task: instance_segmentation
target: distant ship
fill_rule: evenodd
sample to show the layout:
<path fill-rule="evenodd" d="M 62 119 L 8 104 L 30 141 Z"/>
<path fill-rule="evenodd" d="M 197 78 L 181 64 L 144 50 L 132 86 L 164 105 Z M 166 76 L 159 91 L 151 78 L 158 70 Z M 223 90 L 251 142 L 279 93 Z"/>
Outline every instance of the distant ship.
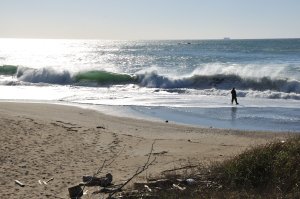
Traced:
<path fill-rule="evenodd" d="M 224 37 L 224 40 L 230 40 L 232 38 L 228 37 Z"/>

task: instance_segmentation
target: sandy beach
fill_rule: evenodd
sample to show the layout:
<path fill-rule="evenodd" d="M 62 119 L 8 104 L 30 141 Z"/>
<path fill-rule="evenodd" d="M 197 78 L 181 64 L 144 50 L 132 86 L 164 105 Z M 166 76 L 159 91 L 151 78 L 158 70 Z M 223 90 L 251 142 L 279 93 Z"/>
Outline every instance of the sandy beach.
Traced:
<path fill-rule="evenodd" d="M 68 188 L 79 183 L 84 175 L 91 175 L 107 160 L 117 159 L 108 167 L 103 169 L 102 174 L 112 173 L 114 183 L 119 183 L 133 175 L 138 167 L 144 164 L 155 139 L 153 154 L 157 159 L 154 164 L 135 180 L 144 180 L 148 177 L 154 176 L 165 170 L 183 166 L 205 164 L 215 161 L 220 161 L 238 154 L 248 148 L 268 142 L 275 139 L 284 139 L 291 135 L 287 133 L 253 132 L 208 128 L 199 128 L 179 125 L 165 122 L 166 121 L 156 122 L 109 116 L 96 111 L 68 106 L 33 103 L 18 103 L 0 102 L 0 120 L 1 128 L 0 143 L 1 147 L 0 182 L 0 198 L 68 198 Z M 88 188 L 87 198 L 99 198 L 99 195 L 92 196 L 93 188 Z M 21 187 L 14 183 L 16 179 L 26 185 Z M 47 185 L 39 183 L 39 180 L 46 181 L 53 178 Z"/>

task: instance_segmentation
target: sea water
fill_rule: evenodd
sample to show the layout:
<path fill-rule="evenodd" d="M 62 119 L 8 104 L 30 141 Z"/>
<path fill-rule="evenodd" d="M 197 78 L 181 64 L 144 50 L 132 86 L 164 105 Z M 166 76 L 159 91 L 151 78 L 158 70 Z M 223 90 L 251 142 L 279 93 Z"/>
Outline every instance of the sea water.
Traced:
<path fill-rule="evenodd" d="M 145 41 L 79 40 L 6 39 L 0 39 L 0 100 L 60 103 L 96 109 L 109 114 L 173 122 L 197 126 L 251 130 L 289 131 L 300 132 L 300 39 L 229 40 Z M 231 104 L 231 97 L 230 90 L 236 88 L 239 105 Z"/>

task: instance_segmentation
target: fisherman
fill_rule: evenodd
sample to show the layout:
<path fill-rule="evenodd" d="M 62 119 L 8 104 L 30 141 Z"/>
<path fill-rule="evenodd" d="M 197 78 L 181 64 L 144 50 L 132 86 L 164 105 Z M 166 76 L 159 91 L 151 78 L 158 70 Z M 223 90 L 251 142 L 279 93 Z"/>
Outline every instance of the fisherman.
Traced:
<path fill-rule="evenodd" d="M 231 101 L 233 105 L 233 101 L 235 101 L 237 105 L 240 103 L 237 102 L 236 91 L 234 87 L 231 91 L 232 99 Z"/>

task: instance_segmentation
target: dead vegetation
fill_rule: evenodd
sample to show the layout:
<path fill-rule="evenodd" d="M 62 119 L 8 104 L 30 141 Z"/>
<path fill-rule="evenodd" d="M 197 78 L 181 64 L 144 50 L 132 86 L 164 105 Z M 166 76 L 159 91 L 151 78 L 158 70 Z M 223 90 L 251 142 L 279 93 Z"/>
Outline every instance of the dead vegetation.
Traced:
<path fill-rule="evenodd" d="M 155 160 L 153 156 L 154 141 L 153 143 L 150 152 L 144 165 L 138 168 L 132 176 L 123 183 L 119 185 L 114 185 L 110 182 L 105 184 L 100 184 L 101 180 L 97 185 L 102 187 L 97 194 L 101 194 L 98 198 L 122 198 L 126 199 L 147 198 L 157 198 L 161 199 L 168 198 L 238 198 L 300 198 L 300 137 L 295 137 L 284 141 L 273 142 L 265 145 L 250 149 L 241 154 L 226 161 L 209 165 L 188 165 L 164 171 L 161 175 L 143 182 L 136 182 L 130 186 L 125 186 L 134 178 L 149 168 Z M 103 168 L 112 164 L 114 160 L 111 160 L 108 165 L 106 160 L 96 173 L 100 174 Z M 83 186 L 87 186 L 90 181 Z M 92 179 L 97 176 L 95 174 Z"/>
<path fill-rule="evenodd" d="M 140 193 L 150 192 L 152 197 L 159 198 L 249 198 L 300 198 L 300 137 L 295 137 L 284 141 L 278 141 L 250 149 L 239 155 L 221 163 L 214 163 L 209 166 L 199 165 L 197 167 L 189 165 L 171 170 L 166 171 L 159 177 L 147 183 L 141 184 L 134 187 Z M 140 194 L 137 198 L 142 196 Z"/>

